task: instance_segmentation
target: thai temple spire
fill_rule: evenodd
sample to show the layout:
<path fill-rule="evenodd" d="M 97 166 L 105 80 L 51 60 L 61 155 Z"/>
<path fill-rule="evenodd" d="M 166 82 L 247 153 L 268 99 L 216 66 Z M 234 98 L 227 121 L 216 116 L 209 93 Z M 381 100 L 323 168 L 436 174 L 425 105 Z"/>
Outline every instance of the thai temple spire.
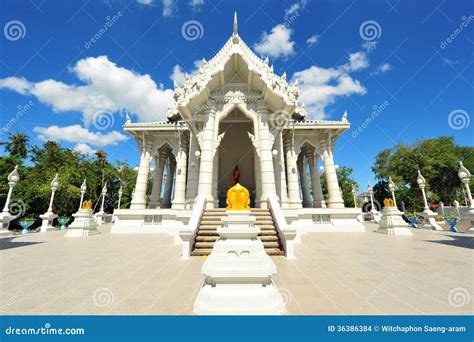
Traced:
<path fill-rule="evenodd" d="M 233 30 L 233 34 L 238 34 L 238 27 L 237 12 L 234 12 L 234 17 Z"/>

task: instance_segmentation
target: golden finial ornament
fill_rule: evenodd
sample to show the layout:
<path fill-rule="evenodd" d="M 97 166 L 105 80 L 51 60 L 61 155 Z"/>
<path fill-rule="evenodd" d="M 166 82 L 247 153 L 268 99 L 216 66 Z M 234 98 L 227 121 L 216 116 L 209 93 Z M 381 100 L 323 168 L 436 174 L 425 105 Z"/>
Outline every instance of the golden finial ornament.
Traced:
<path fill-rule="evenodd" d="M 250 210 L 250 194 L 248 190 L 243 186 L 239 183 L 237 183 L 227 191 L 227 196 L 226 203 L 227 205 L 226 210 Z"/>
<path fill-rule="evenodd" d="M 91 200 L 87 200 L 85 201 L 84 202 L 82 208 L 83 209 L 92 209 L 92 202 Z"/>
<path fill-rule="evenodd" d="M 384 207 L 395 207 L 394 202 L 392 199 L 385 198 L 383 204 L 384 202 Z"/>

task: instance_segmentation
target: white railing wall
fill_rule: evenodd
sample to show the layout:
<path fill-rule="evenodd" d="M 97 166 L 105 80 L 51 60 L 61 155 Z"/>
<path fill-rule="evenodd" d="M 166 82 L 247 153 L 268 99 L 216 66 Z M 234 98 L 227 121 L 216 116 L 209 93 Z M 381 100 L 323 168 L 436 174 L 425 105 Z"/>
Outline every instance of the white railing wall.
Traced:
<path fill-rule="evenodd" d="M 295 259 L 294 252 L 294 245 L 297 234 L 296 230 L 288 225 L 284 216 L 277 197 L 274 195 L 270 195 L 268 199 L 268 204 L 276 227 L 284 248 L 286 258 L 291 259 Z"/>
<path fill-rule="evenodd" d="M 203 213 L 206 204 L 206 200 L 204 196 L 198 196 L 194 205 L 193 212 L 189 221 L 188 225 L 187 225 L 179 231 L 179 236 L 182 241 L 182 248 L 181 259 L 188 259 L 191 253 L 191 250 L 194 244 L 197 232 Z"/>

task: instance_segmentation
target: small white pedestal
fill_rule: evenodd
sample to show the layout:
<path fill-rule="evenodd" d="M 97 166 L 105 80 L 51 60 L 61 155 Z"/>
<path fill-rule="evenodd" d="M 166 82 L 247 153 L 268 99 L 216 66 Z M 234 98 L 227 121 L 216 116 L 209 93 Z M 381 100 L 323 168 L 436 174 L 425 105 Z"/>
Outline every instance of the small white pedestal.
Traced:
<path fill-rule="evenodd" d="M 67 230 L 65 237 L 85 237 L 101 233 L 97 229 L 97 224 L 92 212 L 92 209 L 80 209 L 77 213 L 73 214 L 74 220 L 70 225 Z"/>
<path fill-rule="evenodd" d="M 8 230 L 10 222 L 18 217 L 10 214 L 11 213 L 5 212 L 1 212 L 0 215 L 0 222 L 1 226 L 0 231 L 0 238 L 6 238 L 11 237 L 13 236 L 12 232 Z"/>
<path fill-rule="evenodd" d="M 40 232 L 45 232 L 49 230 L 55 230 L 57 229 L 53 226 L 52 225 L 53 220 L 58 216 L 52 212 L 47 212 L 44 214 L 39 216 L 42 220 L 42 224 L 40 230 Z"/>
<path fill-rule="evenodd" d="M 397 208 L 393 207 L 385 207 L 382 212 L 382 216 L 379 222 L 379 228 L 375 231 L 377 232 L 396 236 L 400 235 L 409 236 L 413 235 L 413 234 L 408 227 L 410 226 L 405 222 L 402 217 L 403 213 L 398 210 Z"/>
<path fill-rule="evenodd" d="M 421 227 L 425 229 L 439 230 L 443 230 L 441 226 L 440 225 L 436 223 L 435 217 L 438 216 L 437 213 L 435 213 L 429 209 L 425 210 L 424 210 L 422 214 L 426 221 L 427 219 L 427 222 Z"/>
<path fill-rule="evenodd" d="M 215 243 L 213 251 L 202 267 L 202 272 L 206 278 L 194 304 L 194 313 L 208 315 L 272 315 L 285 313 L 285 302 L 271 279 L 276 273 L 276 266 L 264 250 L 263 244 L 257 237 L 259 229 L 254 226 L 255 218 L 249 216 L 251 211 L 226 211 L 227 216 L 222 219 L 223 227 L 216 229 L 220 237 Z"/>
<path fill-rule="evenodd" d="M 97 212 L 95 215 L 94 214 L 97 225 L 102 225 L 100 224 L 105 223 L 105 218 L 109 215 L 103 211 L 99 211 L 101 212 Z"/>

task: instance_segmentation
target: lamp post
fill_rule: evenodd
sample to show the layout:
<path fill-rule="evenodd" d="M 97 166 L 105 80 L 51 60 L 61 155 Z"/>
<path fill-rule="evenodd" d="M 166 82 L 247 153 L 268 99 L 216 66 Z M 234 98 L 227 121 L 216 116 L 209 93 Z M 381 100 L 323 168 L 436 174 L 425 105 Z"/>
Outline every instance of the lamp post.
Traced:
<path fill-rule="evenodd" d="M 425 217 L 426 223 L 422 226 L 425 228 L 436 230 L 443 230 L 440 225 L 436 224 L 435 218 L 437 214 L 430 210 L 428 204 L 425 191 L 426 184 L 426 180 L 418 169 L 417 183 L 421 190 L 423 198 L 424 203 L 424 207 L 423 216 Z"/>
<path fill-rule="evenodd" d="M 20 179 L 17 166 L 15 166 L 15 169 L 9 174 L 7 178 L 8 180 L 8 184 L 9 188 L 5 205 L 0 215 L 0 225 L 1 223 L 0 232 L 0 237 L 11 237 L 12 233 L 8 230 L 9 224 L 11 221 L 17 218 L 17 216 L 10 214 L 9 209 L 10 202 L 14 186 L 15 186 Z"/>
<path fill-rule="evenodd" d="M 422 193 L 424 204 L 424 212 L 428 213 L 432 211 L 429 208 L 427 200 L 425 191 L 426 181 L 424 177 L 422 175 L 420 171 L 421 170 L 418 170 L 417 183 Z"/>
<path fill-rule="evenodd" d="M 55 193 L 57 190 L 59 186 L 59 180 L 57 172 L 56 174 L 52 181 L 51 182 L 51 195 L 49 205 L 47 212 L 39 216 L 42 220 L 42 224 L 39 230 L 42 232 L 45 232 L 49 230 L 55 230 L 55 227 L 52 225 L 53 221 L 57 216 L 58 215 L 54 214 L 52 210 Z"/>
<path fill-rule="evenodd" d="M 394 201 L 395 208 L 397 208 L 397 206 L 395 194 L 395 190 L 397 190 L 397 188 L 395 184 L 391 178 L 392 177 L 389 177 L 389 181 L 388 183 L 389 189 L 392 195 L 393 203 Z"/>
<path fill-rule="evenodd" d="M 107 182 L 106 182 L 103 187 L 102 189 L 101 196 L 102 194 L 102 199 L 100 213 L 104 213 L 105 195 L 106 197 L 107 191 Z"/>
<path fill-rule="evenodd" d="M 51 192 L 52 190 L 49 206 L 47 212 L 52 212 L 52 209 L 55 193 L 57 191 L 59 184 L 58 172 L 55 176 L 51 183 Z"/>
<path fill-rule="evenodd" d="M 469 203 L 469 208 L 467 212 L 469 218 L 471 222 L 471 226 L 468 230 L 472 232 L 473 230 L 474 232 L 474 203 L 472 198 L 472 194 L 469 186 L 471 174 L 469 170 L 465 167 L 461 161 L 460 162 L 460 167 L 458 171 L 458 176 L 460 179 L 465 188 L 465 192 L 467 196 Z"/>
<path fill-rule="evenodd" d="M 357 208 L 356 190 L 355 184 L 353 182 L 352 184 L 352 190 L 351 190 L 353 197 L 354 204 L 354 208 Z"/>
<path fill-rule="evenodd" d="M 81 210 L 84 197 L 84 195 L 87 190 L 87 187 L 86 180 L 85 178 L 82 184 L 80 189 L 81 191 L 81 197 L 79 206 L 79 210 Z"/>
<path fill-rule="evenodd" d="M 372 186 L 370 182 L 368 182 L 368 192 L 370 197 L 371 205 L 371 210 L 370 212 L 374 214 L 378 213 L 374 205 L 373 196 L 374 194 Z"/>
<path fill-rule="evenodd" d="M 3 209 L 3 213 L 9 213 L 9 206 L 14 186 L 15 186 L 20 179 L 19 172 L 18 174 L 17 166 L 15 166 L 14 170 L 9 174 L 7 179 L 9 188 L 5 205 Z"/>

